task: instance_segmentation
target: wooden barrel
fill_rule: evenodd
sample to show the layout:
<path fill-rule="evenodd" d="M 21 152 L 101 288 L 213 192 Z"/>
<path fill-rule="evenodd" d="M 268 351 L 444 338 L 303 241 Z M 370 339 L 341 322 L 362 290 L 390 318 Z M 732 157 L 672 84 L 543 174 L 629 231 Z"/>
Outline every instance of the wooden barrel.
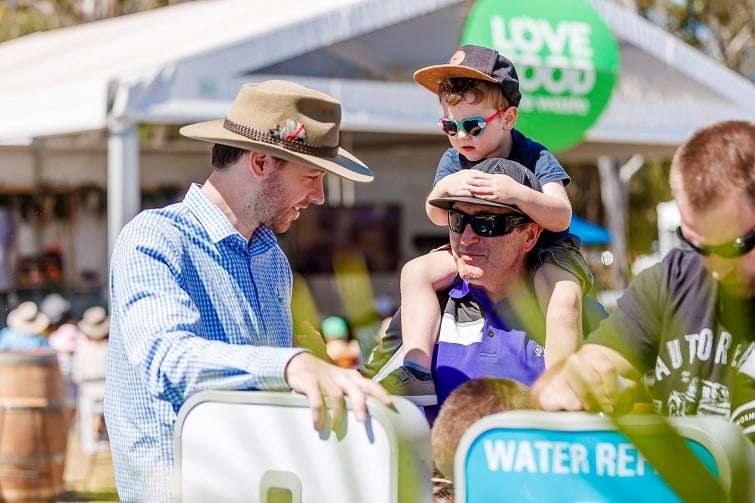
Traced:
<path fill-rule="evenodd" d="M 65 387 L 55 352 L 40 350 L 28 352 L 0 352 L 0 501 L 11 502 L 36 501 L 52 501 L 64 492 L 63 475 L 67 441 L 68 425 Z"/>

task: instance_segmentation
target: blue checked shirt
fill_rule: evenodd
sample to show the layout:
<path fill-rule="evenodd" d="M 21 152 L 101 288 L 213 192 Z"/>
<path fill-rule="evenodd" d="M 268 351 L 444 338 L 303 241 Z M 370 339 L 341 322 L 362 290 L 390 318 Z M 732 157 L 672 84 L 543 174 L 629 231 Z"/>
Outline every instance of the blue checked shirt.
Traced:
<path fill-rule="evenodd" d="M 183 201 L 164 208 L 141 212 L 121 232 L 112 255 L 110 280 L 111 326 L 105 400 L 105 415 L 111 443 L 117 488 L 121 501 L 173 501 L 170 486 L 174 462 L 174 431 L 177 412 L 188 397 L 203 389 L 289 389 L 283 375 L 288 361 L 301 350 L 292 348 L 291 311 L 292 271 L 272 231 L 260 226 L 248 241 L 235 229 L 221 211 L 201 191 L 198 185 L 191 185 Z"/>

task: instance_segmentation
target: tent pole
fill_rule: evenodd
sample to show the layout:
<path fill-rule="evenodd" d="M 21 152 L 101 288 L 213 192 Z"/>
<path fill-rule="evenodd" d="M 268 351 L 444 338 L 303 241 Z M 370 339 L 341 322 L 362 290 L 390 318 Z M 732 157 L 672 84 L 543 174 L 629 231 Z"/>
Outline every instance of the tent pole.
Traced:
<path fill-rule="evenodd" d="M 108 202 L 108 258 L 112 254 L 115 242 L 123 226 L 136 215 L 140 208 L 139 144 L 138 133 L 138 128 L 136 124 L 110 120 L 109 125 L 108 150 L 108 180 L 107 184 Z"/>

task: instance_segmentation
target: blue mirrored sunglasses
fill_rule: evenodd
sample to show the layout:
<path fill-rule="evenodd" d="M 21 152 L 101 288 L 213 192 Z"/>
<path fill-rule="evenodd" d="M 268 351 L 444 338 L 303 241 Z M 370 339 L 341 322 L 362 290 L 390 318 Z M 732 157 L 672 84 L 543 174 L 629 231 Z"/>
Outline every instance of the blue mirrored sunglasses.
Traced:
<path fill-rule="evenodd" d="M 478 116 L 468 117 L 459 122 L 447 117 L 443 117 L 439 119 L 438 124 L 441 130 L 449 136 L 456 136 L 461 129 L 469 136 L 473 137 L 478 136 L 483 133 L 488 123 L 494 120 L 506 110 L 502 108 L 487 118 L 483 118 Z"/>

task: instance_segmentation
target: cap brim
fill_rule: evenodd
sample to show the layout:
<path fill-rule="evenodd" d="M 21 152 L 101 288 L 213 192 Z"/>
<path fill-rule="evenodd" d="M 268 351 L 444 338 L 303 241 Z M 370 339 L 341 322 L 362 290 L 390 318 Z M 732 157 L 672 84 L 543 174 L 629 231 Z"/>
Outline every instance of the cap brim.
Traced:
<path fill-rule="evenodd" d="M 493 201 L 485 200 L 473 197 L 446 197 L 444 198 L 440 198 L 429 200 L 428 203 L 433 206 L 447 210 L 451 210 L 456 203 L 466 203 L 484 206 L 509 209 L 518 213 L 525 214 L 515 206 L 504 204 Z"/>
<path fill-rule="evenodd" d="M 333 158 L 320 157 L 291 151 L 279 146 L 250 139 L 227 130 L 223 126 L 224 119 L 220 119 L 183 126 L 180 130 L 180 134 L 196 140 L 226 145 L 248 150 L 253 150 L 269 154 L 288 161 L 299 163 L 329 172 L 349 180 L 357 182 L 371 182 L 374 178 L 370 169 L 361 161 L 352 154 L 340 147 L 338 155 Z"/>
<path fill-rule="evenodd" d="M 443 64 L 423 68 L 416 71 L 413 76 L 415 81 L 435 94 L 438 94 L 438 85 L 442 80 L 450 78 L 470 78 L 487 81 L 494 83 L 498 82 L 496 79 L 477 70 L 461 65 Z"/>

